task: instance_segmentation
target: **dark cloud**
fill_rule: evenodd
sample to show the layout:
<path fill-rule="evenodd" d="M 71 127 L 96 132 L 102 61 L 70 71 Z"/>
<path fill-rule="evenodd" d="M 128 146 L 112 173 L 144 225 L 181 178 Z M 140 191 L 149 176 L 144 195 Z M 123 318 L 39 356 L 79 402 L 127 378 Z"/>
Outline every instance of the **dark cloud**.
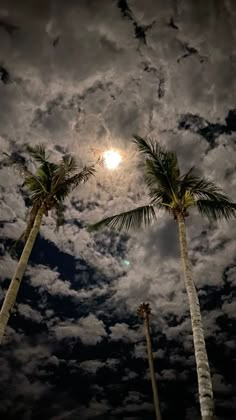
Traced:
<path fill-rule="evenodd" d="M 203 118 L 197 115 L 188 114 L 182 115 L 179 120 L 178 127 L 181 130 L 188 130 L 196 133 L 203 137 L 207 141 L 211 147 L 215 147 L 217 138 L 224 134 L 229 135 L 236 131 L 236 109 L 229 110 L 229 111 L 225 119 L 225 124 L 217 123 L 211 123 Z"/>
<path fill-rule="evenodd" d="M 6 21 L 1 20 L 0 23 L 0 28 L 1 28 L 7 32 L 10 36 L 14 35 L 15 32 L 19 30 L 19 27 L 13 24 Z"/>
<path fill-rule="evenodd" d="M 4 84 L 8 84 L 10 81 L 10 76 L 9 72 L 5 67 L 1 66 L 0 67 L 0 79 Z"/>

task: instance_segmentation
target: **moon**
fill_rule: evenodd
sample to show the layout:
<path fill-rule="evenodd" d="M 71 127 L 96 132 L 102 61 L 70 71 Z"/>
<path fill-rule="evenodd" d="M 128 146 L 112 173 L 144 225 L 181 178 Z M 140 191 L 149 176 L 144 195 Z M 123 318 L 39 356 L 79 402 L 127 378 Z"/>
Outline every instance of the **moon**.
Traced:
<path fill-rule="evenodd" d="M 116 151 L 108 150 L 103 153 L 103 156 L 104 164 L 108 169 L 113 170 L 117 168 L 120 164 L 122 160 L 122 159 L 121 155 L 117 152 Z"/>

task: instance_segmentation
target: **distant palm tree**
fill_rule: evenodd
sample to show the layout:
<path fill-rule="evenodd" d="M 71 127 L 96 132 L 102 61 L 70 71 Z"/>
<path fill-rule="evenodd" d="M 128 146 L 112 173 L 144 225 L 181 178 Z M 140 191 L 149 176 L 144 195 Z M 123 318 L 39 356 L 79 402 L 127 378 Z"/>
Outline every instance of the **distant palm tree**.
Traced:
<path fill-rule="evenodd" d="M 199 396 L 202 419 L 207 420 L 213 420 L 214 405 L 211 379 L 206 349 L 199 303 L 195 286 L 193 281 L 188 251 L 185 220 L 191 207 L 195 207 L 202 216 L 206 216 L 211 221 L 222 219 L 228 220 L 236 216 L 236 206 L 213 182 L 195 175 L 192 167 L 188 172 L 181 175 L 176 154 L 163 148 L 156 142 L 152 140 L 146 140 L 138 136 L 134 136 L 134 141 L 140 153 L 144 158 L 140 163 L 150 199 L 150 204 L 126 212 L 109 217 L 91 226 L 89 230 L 95 230 L 107 226 L 122 232 L 148 225 L 157 219 L 156 210 L 163 210 L 168 214 L 174 217 L 178 225 L 180 249 L 180 253 L 185 284 L 189 302 L 198 379 Z"/>
<path fill-rule="evenodd" d="M 143 318 L 144 322 L 144 327 L 146 339 L 148 360 L 150 372 L 152 386 L 153 394 L 153 398 L 156 416 L 156 420 L 162 420 L 159 400 L 155 372 L 153 358 L 152 348 L 150 334 L 150 326 L 149 322 L 151 313 L 151 308 L 149 304 L 150 303 L 142 303 L 139 307 L 137 312 L 140 317 Z"/>
<path fill-rule="evenodd" d="M 28 147 L 27 151 L 38 167 L 34 174 L 28 168 L 25 160 L 22 156 L 14 155 L 8 156 L 9 162 L 15 166 L 19 171 L 24 181 L 23 185 L 28 193 L 31 201 L 31 208 L 25 230 L 20 239 L 26 243 L 7 292 L 0 312 L 0 344 L 2 341 L 6 327 L 17 296 L 18 291 L 32 250 L 37 236 L 39 232 L 43 216 L 48 214 L 48 210 L 54 210 L 56 218 L 56 223 L 57 229 L 63 222 L 64 202 L 72 190 L 82 183 L 86 182 L 91 176 L 95 174 L 95 165 L 86 166 L 79 172 L 77 172 L 77 166 L 74 158 L 70 155 L 64 155 L 59 163 L 52 163 L 49 158 L 43 145 L 34 148 Z"/>

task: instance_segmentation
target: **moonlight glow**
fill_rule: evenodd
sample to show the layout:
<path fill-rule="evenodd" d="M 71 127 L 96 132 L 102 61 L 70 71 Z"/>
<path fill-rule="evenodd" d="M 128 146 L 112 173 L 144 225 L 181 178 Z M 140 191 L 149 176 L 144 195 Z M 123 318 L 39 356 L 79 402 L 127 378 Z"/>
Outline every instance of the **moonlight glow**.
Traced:
<path fill-rule="evenodd" d="M 122 159 L 121 155 L 117 152 L 113 151 L 105 151 L 103 155 L 104 163 L 107 168 L 113 170 L 111 169 L 116 169 L 119 165 L 120 164 Z"/>

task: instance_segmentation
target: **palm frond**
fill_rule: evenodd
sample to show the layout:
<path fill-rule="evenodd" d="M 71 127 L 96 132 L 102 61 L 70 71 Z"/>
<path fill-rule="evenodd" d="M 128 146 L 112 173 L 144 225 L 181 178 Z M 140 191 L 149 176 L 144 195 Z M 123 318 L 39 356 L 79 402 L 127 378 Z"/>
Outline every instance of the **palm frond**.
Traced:
<path fill-rule="evenodd" d="M 82 171 L 67 179 L 65 182 L 67 186 L 70 186 L 70 190 L 72 190 L 77 187 L 80 183 L 84 183 L 88 181 L 91 177 L 95 175 L 96 169 L 95 170 L 95 165 L 90 165 L 92 166 L 85 166 L 82 170 Z"/>
<path fill-rule="evenodd" d="M 42 164 L 46 162 L 49 157 L 50 156 L 46 153 L 46 149 L 44 145 L 42 144 L 41 144 L 34 147 L 30 146 L 27 146 L 27 150 L 31 157 L 37 162 Z"/>
<path fill-rule="evenodd" d="M 151 159 L 155 161 L 159 155 L 160 151 L 160 146 L 158 142 L 157 142 L 152 139 L 148 139 L 148 141 L 140 136 L 137 135 L 133 135 L 133 141 L 135 144 L 137 148 L 140 153 L 145 155 L 145 157 Z"/>
<path fill-rule="evenodd" d="M 73 189 L 74 189 L 81 183 L 85 183 L 89 178 L 95 174 L 95 166 L 94 165 L 90 166 L 85 166 L 82 171 L 68 178 L 68 174 L 65 170 L 65 168 L 61 166 L 61 167 L 57 172 L 56 170 L 52 180 L 51 187 L 51 196 L 55 196 L 59 200 L 65 199 Z"/>
<path fill-rule="evenodd" d="M 156 219 L 156 215 L 154 207 L 155 206 L 149 205 L 145 206 L 142 206 L 135 209 L 106 218 L 97 223 L 90 226 L 88 228 L 89 231 L 96 231 L 102 228 L 109 227 L 115 230 L 120 231 L 126 231 L 138 229 L 142 227 L 146 227 L 150 225 L 152 221 Z"/>
<path fill-rule="evenodd" d="M 133 135 L 134 139 L 133 141 L 136 145 L 140 153 L 144 154 L 145 158 L 150 160 L 160 168 L 166 175 L 170 175 L 171 180 L 173 178 L 179 177 L 180 173 L 180 169 L 179 171 L 177 156 L 175 152 L 169 151 L 159 144 L 156 140 L 152 139 L 144 139 L 137 135 Z"/>
<path fill-rule="evenodd" d="M 67 174 L 68 173 L 73 172 L 77 170 L 77 166 L 76 159 L 72 156 L 68 154 L 66 155 L 64 155 L 62 159 L 61 164 L 64 168 Z"/>
<path fill-rule="evenodd" d="M 156 187 L 157 188 L 153 187 L 154 188 L 149 188 L 149 196 L 151 199 L 151 204 L 155 205 L 155 204 L 159 205 L 163 203 L 167 203 L 170 202 L 170 199 L 168 195 L 163 190 L 163 189 Z"/>
<path fill-rule="evenodd" d="M 196 205 L 200 214 L 207 217 L 210 221 L 215 221 L 223 219 L 228 220 L 229 220 L 236 217 L 236 203 L 230 202 L 229 200 L 225 199 L 218 200 L 208 199 L 199 199 L 196 201 Z"/>
<path fill-rule="evenodd" d="M 184 196 L 185 192 L 189 189 L 188 186 L 190 185 L 192 177 L 196 178 L 193 173 L 194 169 L 194 167 L 191 167 L 188 171 L 181 176 L 179 178 L 179 192 L 181 197 Z"/>
<path fill-rule="evenodd" d="M 155 187 L 162 188 L 165 192 L 172 199 L 176 200 L 177 192 L 178 181 L 180 174 L 176 153 L 167 151 L 156 142 L 150 139 L 146 140 L 138 136 L 134 136 L 134 142 L 137 146 L 139 152 L 143 154 L 146 158 L 144 164 L 141 160 L 140 165 L 144 170 L 145 177 L 145 181 L 149 187 Z"/>
<path fill-rule="evenodd" d="M 43 180 L 36 176 L 37 175 L 32 174 L 31 176 L 26 177 L 26 178 L 23 185 L 26 187 L 29 192 L 33 194 L 37 192 L 38 193 L 46 193 L 48 192 L 45 185 L 44 186 Z"/>
<path fill-rule="evenodd" d="M 57 201 L 62 201 L 66 199 L 69 195 L 71 191 L 71 186 L 66 184 L 66 182 L 63 183 L 59 184 L 58 184 L 55 192 L 55 190 L 54 190 L 51 195 L 56 198 Z"/>
<path fill-rule="evenodd" d="M 65 185 L 65 182 L 67 178 L 67 174 L 65 170 L 64 166 L 60 165 L 55 171 L 53 174 L 51 182 L 51 194 L 57 194 L 61 188 Z"/>
<path fill-rule="evenodd" d="M 23 185 L 27 188 L 31 196 L 31 197 L 34 201 L 39 199 L 41 196 L 41 198 L 51 193 L 52 186 L 54 173 L 58 170 L 58 165 L 47 161 L 40 165 L 35 174 L 31 174 L 30 176 L 26 177 L 25 181 Z"/>
<path fill-rule="evenodd" d="M 140 166 L 143 168 L 144 168 L 144 178 L 146 185 L 150 188 L 157 188 L 157 185 L 161 190 L 160 180 L 156 171 L 156 167 L 154 162 L 150 159 L 146 159 L 144 163 L 144 165 L 142 161 Z"/>
<path fill-rule="evenodd" d="M 40 184 L 41 184 L 42 188 L 44 188 L 45 192 L 48 191 L 49 193 L 50 189 L 52 176 L 51 171 L 50 165 L 49 165 L 46 163 L 45 163 L 38 168 L 35 174 L 35 177 Z"/>
<path fill-rule="evenodd" d="M 155 190 L 155 196 L 157 196 L 157 192 L 158 192 L 159 200 L 164 201 L 169 203 L 173 201 L 173 188 L 170 188 L 170 184 L 169 180 L 166 176 L 166 174 L 159 170 L 156 166 L 154 162 L 149 159 L 148 158 L 145 162 L 144 169 L 144 180 L 149 190 L 149 194 L 153 199 L 153 193 Z M 154 201 L 157 202 L 157 200 Z"/>
<path fill-rule="evenodd" d="M 179 182 L 180 186 L 181 195 L 183 196 L 187 190 L 197 199 L 206 199 L 215 201 L 228 200 L 228 198 L 216 184 L 206 179 L 198 177 L 193 174 L 193 168 L 191 168 L 190 171 L 181 178 Z"/>
<path fill-rule="evenodd" d="M 52 193 L 56 193 L 60 190 L 62 185 L 68 180 L 70 173 L 75 171 L 77 168 L 77 166 L 75 158 L 70 155 L 64 155 L 61 161 L 53 171 L 52 178 L 51 187 L 51 191 Z"/>
<path fill-rule="evenodd" d="M 55 173 L 57 172 L 59 165 L 54 163 L 47 160 L 43 163 L 41 164 L 37 171 L 42 172 L 46 175 L 47 179 L 51 182 L 52 179 Z"/>

